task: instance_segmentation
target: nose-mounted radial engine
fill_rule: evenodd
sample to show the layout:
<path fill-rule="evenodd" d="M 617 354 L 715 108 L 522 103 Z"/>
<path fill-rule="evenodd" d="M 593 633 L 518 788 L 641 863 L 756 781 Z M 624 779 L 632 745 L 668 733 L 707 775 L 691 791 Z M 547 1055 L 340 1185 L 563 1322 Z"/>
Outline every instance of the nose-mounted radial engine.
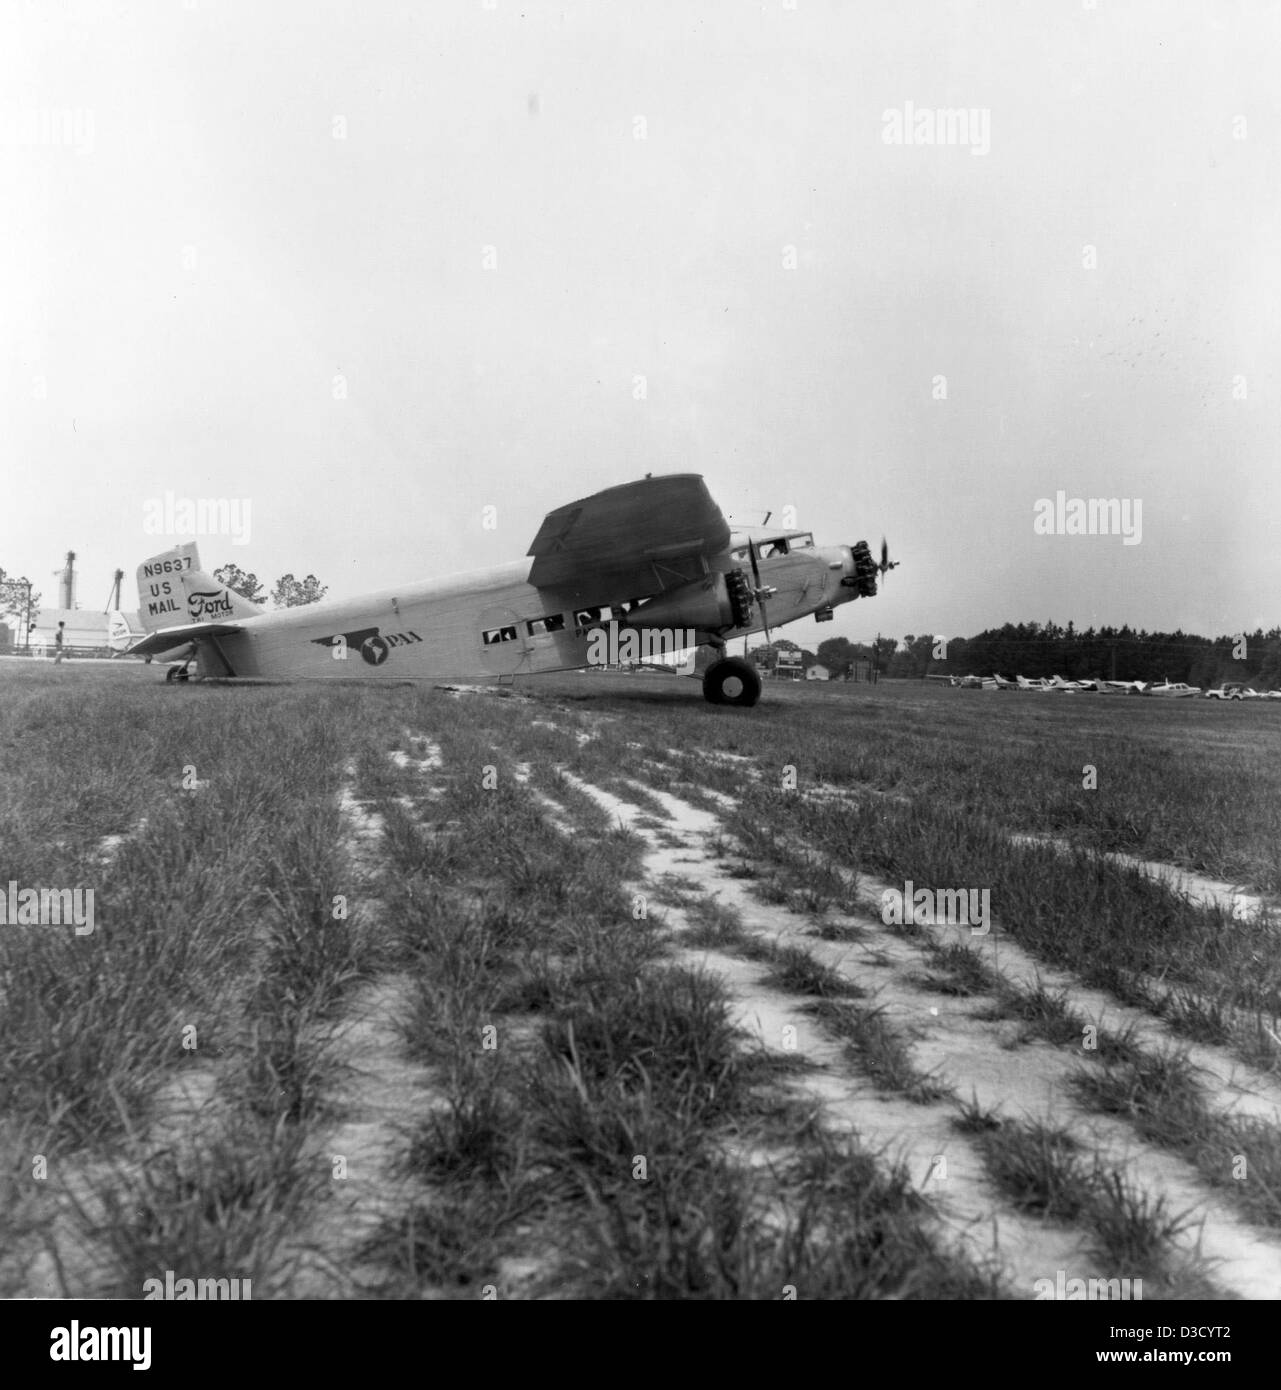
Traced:
<path fill-rule="evenodd" d="M 854 565 L 854 574 L 843 577 L 841 582 L 844 587 L 854 588 L 860 596 L 871 597 L 877 594 L 877 573 L 884 575 L 901 562 L 889 561 L 887 541 L 882 537 L 881 558 L 879 565 L 873 558 L 867 542 L 861 541 L 850 547 Z"/>

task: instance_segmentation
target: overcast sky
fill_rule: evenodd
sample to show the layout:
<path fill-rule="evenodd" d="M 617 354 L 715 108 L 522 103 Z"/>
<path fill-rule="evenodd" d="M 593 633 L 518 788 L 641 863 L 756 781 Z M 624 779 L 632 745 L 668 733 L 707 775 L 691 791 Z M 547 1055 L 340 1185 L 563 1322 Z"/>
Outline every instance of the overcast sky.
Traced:
<path fill-rule="evenodd" d="M 117 0 L 100 4 L 5 4 L 0 52 L 0 328 L 5 350 L 0 402 L 0 565 L 57 598 L 54 570 L 77 551 L 82 608 L 103 608 L 117 565 L 133 607 L 136 564 L 180 539 L 146 532 L 149 500 L 248 498 L 251 539 L 197 536 L 206 569 L 231 560 L 265 579 L 314 571 L 336 597 L 520 558 L 548 509 L 647 472 L 701 472 L 726 514 L 749 523 L 788 507 L 826 543 L 888 539 L 901 563 L 881 596 L 785 632 L 808 646 L 828 635 L 968 634 L 1006 621 L 1047 620 L 1225 633 L 1281 623 L 1279 429 L 1281 6 L 1212 0 L 902 2 L 635 0 L 596 3 Z M 1035 504 L 1058 493 L 1141 502 L 1142 538 L 1036 534 Z M 948 145 L 917 120 L 940 109 L 973 112 Z"/>

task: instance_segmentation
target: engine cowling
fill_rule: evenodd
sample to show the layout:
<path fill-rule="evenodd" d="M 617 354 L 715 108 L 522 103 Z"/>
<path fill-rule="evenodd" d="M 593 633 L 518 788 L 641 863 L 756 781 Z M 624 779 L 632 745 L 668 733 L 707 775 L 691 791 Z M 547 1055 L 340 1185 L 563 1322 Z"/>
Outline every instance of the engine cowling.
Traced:
<path fill-rule="evenodd" d="M 866 541 L 861 541 L 850 547 L 855 572 L 842 578 L 841 583 L 843 587 L 854 588 L 860 596 L 871 597 L 877 595 L 877 576 L 879 568 Z"/>
<path fill-rule="evenodd" d="M 753 607 L 751 585 L 741 570 L 726 573 L 713 573 L 694 583 L 681 586 L 651 600 L 621 619 L 621 625 L 633 628 L 685 628 L 715 633 L 725 629 L 749 626 Z"/>

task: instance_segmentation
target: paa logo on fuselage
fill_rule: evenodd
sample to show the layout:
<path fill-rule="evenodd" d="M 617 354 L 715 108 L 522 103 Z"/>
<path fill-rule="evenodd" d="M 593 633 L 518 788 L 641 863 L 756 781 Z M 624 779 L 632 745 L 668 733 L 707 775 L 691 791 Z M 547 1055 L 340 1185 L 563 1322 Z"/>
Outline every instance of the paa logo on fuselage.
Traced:
<path fill-rule="evenodd" d="M 416 632 L 380 634 L 379 629 L 375 627 L 351 631 L 311 640 L 315 644 L 332 649 L 335 658 L 344 659 L 348 649 L 358 649 L 363 660 L 374 666 L 382 665 L 388 658 L 392 648 L 423 641 Z"/>

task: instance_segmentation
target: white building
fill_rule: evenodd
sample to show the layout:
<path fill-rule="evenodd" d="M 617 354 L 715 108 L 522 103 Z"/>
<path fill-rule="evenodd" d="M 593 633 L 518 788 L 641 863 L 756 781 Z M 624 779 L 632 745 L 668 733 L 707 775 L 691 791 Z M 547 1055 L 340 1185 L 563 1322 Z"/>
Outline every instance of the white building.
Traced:
<path fill-rule="evenodd" d="M 21 620 L 9 620 L 15 649 L 29 645 L 32 653 L 53 654 L 59 621 L 64 623 L 64 649 L 107 649 L 109 616 L 105 613 L 79 609 L 41 608 L 34 613 L 35 626 L 28 639 L 23 634 Z M 141 637 L 145 632 L 137 612 L 125 610 L 124 615 L 134 636 Z"/>

